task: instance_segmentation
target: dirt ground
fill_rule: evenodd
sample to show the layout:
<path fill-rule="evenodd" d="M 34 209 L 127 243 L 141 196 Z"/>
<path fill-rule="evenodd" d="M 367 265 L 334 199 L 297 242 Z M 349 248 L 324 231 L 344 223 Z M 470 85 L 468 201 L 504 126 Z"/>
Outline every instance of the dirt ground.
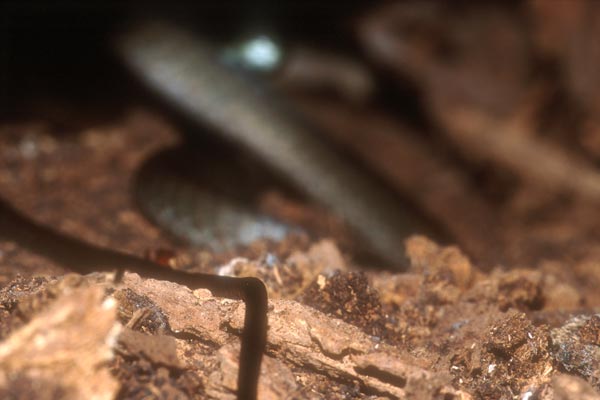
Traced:
<path fill-rule="evenodd" d="M 455 8 L 424 2 L 385 3 L 359 12 L 352 20 L 352 43 L 361 49 L 344 55 L 369 70 L 370 90 L 321 73 L 315 66 L 339 62 L 301 54 L 296 62 L 313 62 L 310 78 L 294 76 L 291 66 L 270 78 L 292 105 L 334 145 L 402 198 L 431 226 L 430 235 L 415 234 L 404 242 L 409 261 L 404 271 L 381 267 L 343 223 L 330 212 L 279 186 L 257 190 L 257 208 L 307 230 L 278 241 L 261 240 L 224 251 L 195 248 L 156 225 L 142 211 L 132 188 L 147 160 L 164 150 L 189 145 L 180 134 L 189 127 L 159 105 L 131 97 L 79 104 L 71 99 L 24 94 L 16 100 L 22 109 L 0 114 L 0 192 L 2 197 L 34 221 L 91 243 L 190 271 L 259 277 L 269 290 L 268 339 L 259 382 L 259 399 L 600 399 L 600 181 L 596 165 L 600 156 L 600 83 L 596 72 L 600 66 L 600 52 L 594 38 L 599 31 L 600 8 L 596 2 L 536 2 L 478 6 L 465 2 Z M 235 399 L 241 331 L 244 324 L 244 302 L 215 297 L 208 291 L 127 273 L 119 284 L 109 272 L 81 276 L 18 245 L 5 230 L 0 241 L 0 397 L 12 399 L 188 399 Z M 109 117 L 95 107 L 119 108 L 120 112 Z M 234 151 L 224 158 L 233 165 L 238 153 Z M 305 79 L 325 80 L 326 89 Z"/>

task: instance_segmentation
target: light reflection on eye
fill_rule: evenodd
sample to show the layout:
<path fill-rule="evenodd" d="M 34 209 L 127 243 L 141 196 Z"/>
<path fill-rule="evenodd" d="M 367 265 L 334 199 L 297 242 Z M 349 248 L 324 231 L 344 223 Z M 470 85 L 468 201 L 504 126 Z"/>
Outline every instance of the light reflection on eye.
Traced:
<path fill-rule="evenodd" d="M 222 58 L 226 64 L 239 66 L 250 71 L 267 72 L 271 71 L 277 68 L 282 58 L 282 51 L 279 45 L 269 36 L 262 34 L 243 41 L 236 46 L 225 48 L 222 54 Z"/>
<path fill-rule="evenodd" d="M 242 50 L 242 55 L 248 64 L 253 66 L 258 69 L 271 69 L 279 63 L 281 56 L 280 48 L 267 36 L 260 36 L 250 40 L 243 45 Z"/>

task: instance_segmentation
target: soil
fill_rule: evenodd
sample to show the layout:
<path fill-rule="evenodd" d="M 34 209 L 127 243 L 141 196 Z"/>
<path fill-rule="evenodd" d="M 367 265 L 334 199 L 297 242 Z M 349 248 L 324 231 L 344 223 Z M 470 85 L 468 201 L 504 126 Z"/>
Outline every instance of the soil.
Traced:
<path fill-rule="evenodd" d="M 196 265 L 197 270 L 226 272 L 240 276 L 259 276 L 267 285 L 270 293 L 269 340 L 260 386 L 260 398 L 406 398 L 502 398 L 554 392 L 559 381 L 587 390 L 598 389 L 598 352 L 597 293 L 591 282 L 600 280 L 597 267 L 568 268 L 564 263 L 546 261 L 536 269 L 499 267 L 484 272 L 456 247 L 441 246 L 424 237 L 416 235 L 405 244 L 412 263 L 406 273 L 362 269 L 330 239 L 311 239 L 279 245 L 257 243 L 254 249 L 242 251 L 231 262 L 222 264 L 220 256 Z M 77 278 L 67 270 L 8 241 L 2 241 L 2 317 L 0 326 L 4 343 L 4 391 L 22 399 L 30 396 L 32 371 L 46 371 L 48 383 L 34 378 L 47 398 L 75 398 L 85 390 L 67 379 L 50 379 L 64 362 L 56 349 L 46 349 L 48 365 L 40 366 L 43 352 L 38 348 L 27 363 L 12 365 L 33 349 L 12 344 L 34 323 L 46 332 L 57 329 L 49 325 L 50 311 L 66 301 L 78 313 L 100 313 L 108 298 L 117 303 L 111 324 L 123 327 L 110 349 L 95 349 L 104 355 L 112 353 L 102 369 L 110 373 L 88 376 L 86 386 L 105 378 L 113 382 L 102 389 L 119 398 L 144 398 L 150 395 L 160 398 L 232 398 L 236 380 L 239 345 L 236 338 L 244 321 L 239 302 L 215 298 L 207 291 L 195 295 L 183 286 L 167 282 L 145 281 L 134 274 L 117 286 L 106 274 Z M 37 221 L 90 242 L 144 257 L 160 248 L 189 263 L 206 253 L 186 246 L 163 234 L 137 211 L 128 186 L 144 157 L 178 140 L 169 125 L 144 111 L 137 111 L 119 126 L 101 127 L 70 137 L 56 137 L 32 125 L 6 126 L 2 141 L 2 192 L 16 206 Z M 79 335 L 100 335 L 95 325 L 86 326 L 79 318 L 68 318 L 63 329 L 75 329 Z M 101 294 L 92 306 L 82 301 L 99 289 Z M 106 335 L 96 339 L 106 347 Z M 78 353 L 68 362 L 78 364 Z"/>

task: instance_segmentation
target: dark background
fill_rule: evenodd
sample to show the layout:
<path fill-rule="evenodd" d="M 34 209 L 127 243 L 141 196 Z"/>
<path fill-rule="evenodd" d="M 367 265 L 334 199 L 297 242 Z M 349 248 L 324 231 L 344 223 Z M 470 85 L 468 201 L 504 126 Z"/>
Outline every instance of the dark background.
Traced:
<path fill-rule="evenodd" d="M 274 2 L 262 1 L 248 2 L 226 0 L 215 2 L 178 2 L 166 4 L 158 1 L 95 1 L 87 2 L 65 1 L 7 1 L 0 4 L 0 106 L 3 114 L 18 115 L 23 112 L 24 103 L 40 96 L 90 102 L 109 97 L 113 101 L 119 98 L 127 87 L 127 80 L 123 80 L 122 69 L 115 61 L 110 48 L 110 37 L 121 29 L 139 19 L 157 18 L 168 19 L 186 25 L 218 40 L 229 40 L 257 29 L 274 33 L 285 40 L 294 40 L 300 37 L 307 42 L 318 42 L 320 46 L 352 47 L 347 41 L 349 28 L 346 24 L 360 9 L 359 1 L 343 2 L 332 1 Z"/>

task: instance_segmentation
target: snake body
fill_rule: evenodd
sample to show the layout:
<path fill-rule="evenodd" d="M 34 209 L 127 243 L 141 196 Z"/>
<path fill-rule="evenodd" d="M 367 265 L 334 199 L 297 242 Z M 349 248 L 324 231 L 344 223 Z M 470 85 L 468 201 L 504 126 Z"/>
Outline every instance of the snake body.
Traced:
<path fill-rule="evenodd" d="M 243 164 L 214 155 L 200 149 L 173 148 L 161 152 L 147 161 L 137 174 L 134 187 L 136 201 L 141 210 L 163 229 L 178 238 L 183 238 L 188 244 L 215 252 L 233 251 L 240 246 L 247 246 L 259 239 L 280 242 L 289 234 L 302 232 L 300 228 L 290 225 L 264 213 L 258 212 L 253 205 L 256 201 L 253 197 L 250 186 L 260 184 L 241 169 Z M 194 176 L 185 173 L 192 161 L 196 168 Z"/>
<path fill-rule="evenodd" d="M 329 208 L 359 233 L 371 248 L 398 269 L 407 267 L 402 241 L 420 225 L 414 216 L 389 193 L 328 146 L 289 114 L 271 95 L 218 62 L 214 49 L 191 33 L 164 23 L 148 23 L 130 31 L 118 39 L 118 50 L 125 63 L 148 85 L 202 126 L 208 126 L 226 138 L 248 149 L 311 198 Z"/>

